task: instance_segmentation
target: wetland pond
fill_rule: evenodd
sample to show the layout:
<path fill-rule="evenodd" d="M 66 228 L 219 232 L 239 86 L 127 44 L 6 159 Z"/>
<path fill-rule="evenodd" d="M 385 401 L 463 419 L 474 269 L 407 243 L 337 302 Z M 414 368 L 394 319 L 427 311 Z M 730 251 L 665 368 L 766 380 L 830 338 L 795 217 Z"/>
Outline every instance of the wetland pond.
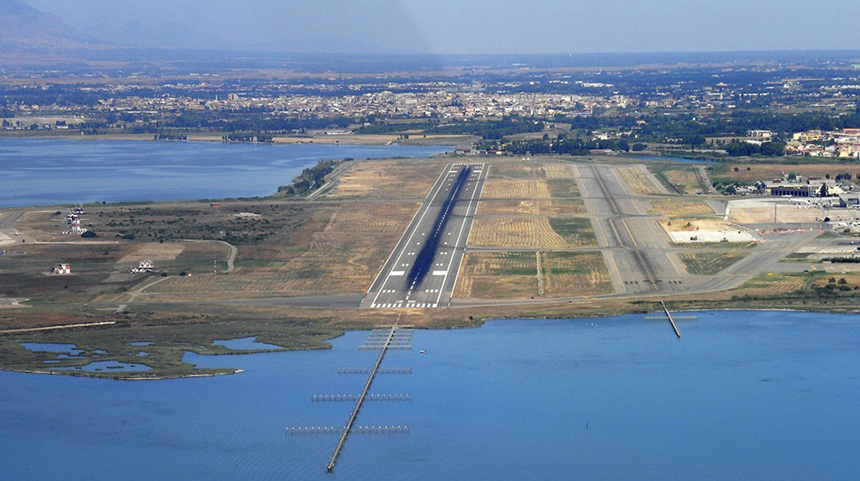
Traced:
<path fill-rule="evenodd" d="M 410 426 L 409 434 L 355 434 L 350 437 L 334 472 L 333 479 L 519 479 L 855 480 L 860 466 L 860 316 L 782 312 L 717 311 L 696 313 L 697 321 L 680 323 L 683 339 L 677 340 L 666 322 L 644 321 L 641 314 L 597 319 L 491 321 L 479 329 L 415 331 L 411 351 L 391 351 L 382 367 L 412 367 L 412 374 L 379 374 L 370 393 L 412 395 L 412 402 L 366 402 L 357 421 L 360 426 Z M 352 402 L 310 402 L 314 394 L 358 394 L 366 376 L 337 373 L 339 368 L 371 367 L 378 353 L 357 350 L 369 333 L 351 332 L 333 341 L 333 350 L 208 357 L 187 354 L 187 360 L 202 367 L 233 367 L 246 371 L 232 376 L 139 382 L 0 372 L 0 435 L 4 440 L 0 463 L 4 479 L 243 480 L 332 479 L 323 469 L 338 439 L 332 435 L 285 435 L 284 427 L 343 426 Z M 234 343 L 235 348 L 258 347 L 251 338 Z"/>
<path fill-rule="evenodd" d="M 321 160 L 351 158 L 426 157 L 452 150 L 445 146 L 403 146 L 396 144 L 385 146 L 314 144 L 263 145 L 255 144 L 230 144 L 215 142 L 164 142 L 119 140 L 21 139 L 1 138 L 0 146 L 0 207 L 107 202 L 158 201 L 266 196 L 275 193 L 279 185 L 287 185 L 306 168 L 311 167 Z"/>

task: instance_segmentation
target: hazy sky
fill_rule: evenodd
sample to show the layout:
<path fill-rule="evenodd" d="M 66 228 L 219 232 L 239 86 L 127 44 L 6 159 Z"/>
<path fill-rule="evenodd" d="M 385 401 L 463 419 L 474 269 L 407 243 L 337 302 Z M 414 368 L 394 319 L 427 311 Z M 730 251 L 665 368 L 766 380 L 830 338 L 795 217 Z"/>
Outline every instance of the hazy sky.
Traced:
<path fill-rule="evenodd" d="M 25 0 L 36 8 L 61 16 L 71 26 L 81 28 L 104 22 L 124 23 L 133 19 L 148 27 L 173 22 L 189 26 L 198 32 L 216 35 L 234 43 L 249 44 L 287 39 L 339 37 L 380 46 L 385 50 L 435 53 L 550 53 L 814 49 L 860 49 L 860 29 L 856 28 L 860 13 L 860 0 L 452 0 Z"/>

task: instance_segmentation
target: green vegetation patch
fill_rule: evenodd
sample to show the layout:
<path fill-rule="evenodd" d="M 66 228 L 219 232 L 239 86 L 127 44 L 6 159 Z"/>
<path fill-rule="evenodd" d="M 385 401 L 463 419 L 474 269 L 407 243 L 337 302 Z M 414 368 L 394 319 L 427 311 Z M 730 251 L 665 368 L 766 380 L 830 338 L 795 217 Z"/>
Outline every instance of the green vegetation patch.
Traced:
<path fill-rule="evenodd" d="M 115 378 L 152 378 L 226 374 L 236 372 L 233 368 L 199 369 L 183 360 L 184 353 L 189 352 L 204 355 L 224 355 L 299 349 L 322 349 L 330 347 L 326 340 L 341 334 L 340 330 L 322 326 L 319 321 L 296 319 L 270 319 L 266 322 L 245 319 L 237 321 L 200 322 L 196 321 L 139 327 L 130 325 L 100 329 L 32 333 L 0 337 L 0 369 L 25 371 L 44 371 L 67 367 L 59 373 L 80 376 Z M 20 343 L 48 343 L 73 344 L 82 353 L 71 357 L 63 357 L 53 352 L 34 352 L 23 347 Z M 137 372 L 124 372 L 113 370 L 87 372 L 81 368 L 93 362 L 111 361 L 149 366 L 152 370 Z M 259 342 L 279 347 L 275 348 L 239 351 L 213 344 L 214 340 L 228 340 L 256 336 Z M 149 345 L 132 345 L 143 341 Z"/>
<path fill-rule="evenodd" d="M 576 183 L 574 180 L 566 179 L 547 179 L 546 183 L 552 197 L 578 197 L 580 194 Z"/>
<path fill-rule="evenodd" d="M 554 217 L 549 219 L 550 225 L 555 232 L 566 240 L 569 244 L 582 246 L 585 245 L 596 245 L 597 241 L 592 225 L 589 218 Z"/>
<path fill-rule="evenodd" d="M 748 253 L 740 252 L 717 253 L 715 252 L 698 252 L 696 253 L 683 253 L 678 255 L 687 270 L 690 274 L 701 275 L 712 275 L 720 272 L 745 257 Z"/>

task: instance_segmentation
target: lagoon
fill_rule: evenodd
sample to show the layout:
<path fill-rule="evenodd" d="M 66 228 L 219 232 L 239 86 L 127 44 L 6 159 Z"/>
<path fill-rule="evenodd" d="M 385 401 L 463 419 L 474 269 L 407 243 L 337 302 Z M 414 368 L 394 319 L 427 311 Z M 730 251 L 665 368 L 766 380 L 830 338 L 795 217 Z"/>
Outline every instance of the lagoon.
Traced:
<path fill-rule="evenodd" d="M 288 185 L 303 169 L 313 166 L 320 160 L 349 158 L 425 157 L 452 150 L 444 146 L 403 146 L 396 144 L 384 146 L 313 144 L 269 145 L 247 144 L 228 144 L 216 142 L 164 142 L 121 140 L 24 139 L 0 138 L 0 207 L 86 203 L 183 200 L 265 196 L 273 194 L 280 185 Z"/>
<path fill-rule="evenodd" d="M 666 322 L 647 322 L 635 315 L 598 319 L 493 321 L 475 330 L 415 331 L 412 351 L 392 351 L 382 367 L 413 367 L 413 375 L 380 375 L 370 393 L 413 395 L 412 402 L 369 402 L 361 412 L 358 425 L 409 425 L 409 435 L 351 435 L 333 476 L 342 479 L 555 479 L 854 480 L 860 467 L 860 316 L 777 312 L 722 311 L 698 313 L 698 322 L 680 324 L 684 339 L 677 340 Z M 351 403 L 311 403 L 311 395 L 358 393 L 365 376 L 337 374 L 338 367 L 371 367 L 377 353 L 356 350 L 368 333 L 352 331 L 334 341 L 333 350 L 208 357 L 187 354 L 188 360 L 205 367 L 237 367 L 246 371 L 234 376 L 160 381 L 125 382 L 0 372 L 0 435 L 5 441 L 0 460 L 4 479 L 126 479 L 240 480 L 329 479 L 324 470 L 337 436 L 285 436 L 285 426 L 342 426 Z"/>

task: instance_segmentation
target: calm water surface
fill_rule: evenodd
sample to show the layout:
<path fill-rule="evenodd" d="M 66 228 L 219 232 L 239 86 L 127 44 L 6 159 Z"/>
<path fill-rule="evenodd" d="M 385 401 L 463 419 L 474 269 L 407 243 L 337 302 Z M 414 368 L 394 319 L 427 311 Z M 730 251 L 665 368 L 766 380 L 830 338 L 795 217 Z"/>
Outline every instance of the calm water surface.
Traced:
<path fill-rule="evenodd" d="M 262 196 L 273 194 L 279 185 L 287 185 L 304 169 L 324 159 L 402 157 L 425 157 L 452 149 L 444 146 L 371 146 L 311 144 L 277 145 L 228 144 L 213 142 L 167 142 L 108 140 L 91 141 L 55 139 L 0 139 L 0 207 L 85 203 L 96 202 L 155 201 Z"/>
<path fill-rule="evenodd" d="M 323 470 L 336 441 L 336 436 L 285 436 L 283 427 L 342 425 L 351 407 L 350 403 L 311 403 L 311 395 L 358 393 L 364 376 L 335 374 L 338 367 L 370 367 L 376 353 L 356 351 L 368 333 L 355 331 L 336 340 L 331 351 L 215 357 L 188 356 L 198 365 L 240 367 L 248 371 L 236 376 L 149 382 L 120 382 L 0 372 L 1 479 L 245 480 L 368 479 L 538 479 L 855 480 L 860 467 L 860 316 L 789 313 L 718 312 L 698 314 L 698 322 L 680 324 L 684 339 L 677 341 L 666 323 L 642 321 L 641 316 L 580 320 L 498 321 L 470 331 L 416 331 L 412 351 L 390 353 L 384 367 L 413 366 L 413 375 L 380 375 L 371 392 L 414 395 L 413 402 L 366 403 L 358 425 L 410 425 L 410 435 L 357 435 L 350 438 L 332 479 Z"/>

